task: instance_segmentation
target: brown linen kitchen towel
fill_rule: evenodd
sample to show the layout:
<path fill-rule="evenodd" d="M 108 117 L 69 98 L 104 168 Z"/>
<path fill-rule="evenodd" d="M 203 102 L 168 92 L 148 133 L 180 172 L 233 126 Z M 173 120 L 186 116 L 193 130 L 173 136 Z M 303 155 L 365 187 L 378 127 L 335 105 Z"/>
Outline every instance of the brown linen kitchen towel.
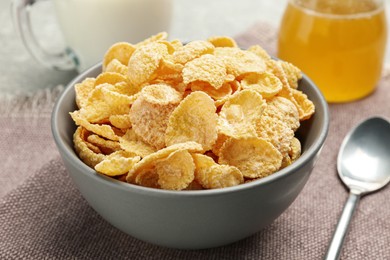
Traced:
<path fill-rule="evenodd" d="M 53 89 L 40 90 L 31 95 L 12 97 L 0 97 L 0 162 L 0 198 L 16 187 L 42 167 L 45 163 L 59 155 L 56 149 L 50 130 L 50 120 L 52 108 L 55 101 L 58 96 L 63 89 L 63 86 L 58 86 Z"/>
<path fill-rule="evenodd" d="M 337 177 L 336 160 L 339 147 L 346 133 L 354 126 L 365 118 L 376 115 L 390 119 L 390 71 L 386 71 L 375 93 L 364 99 L 351 103 L 330 105 L 331 118 L 329 134 L 321 154 L 306 186 L 293 204 L 272 224 L 263 230 L 248 238 L 233 244 L 217 248 L 193 251 L 163 248 L 140 241 L 114 228 L 93 211 L 82 197 L 68 176 L 60 159 L 52 144 L 47 145 L 48 152 L 52 151 L 53 157 L 35 155 L 34 159 L 45 165 L 25 181 L 0 199 L 0 259 L 279 259 L 321 259 L 324 255 L 348 193 Z M 342 259 L 390 259 L 390 187 L 386 187 L 378 192 L 362 198 L 353 220 L 342 254 Z M 260 43 L 273 54 L 275 49 L 275 29 L 266 24 L 260 23 L 236 38 L 243 47 L 256 43 Z M 49 135 L 47 126 L 41 134 L 30 136 L 31 145 L 24 147 L 35 153 L 42 145 L 34 147 L 33 143 L 42 141 L 41 137 Z M 23 177 L 29 169 L 24 166 L 15 168 L 11 171 L 4 169 L 5 173 Z M 7 161 L 18 159 L 17 149 L 11 150 Z M 0 141 L 2 156 L 6 156 L 7 142 Z M 25 164 L 37 165 L 37 162 L 26 158 Z M 13 121 L 9 121 L 8 131 L 12 132 Z M 16 137 L 23 140 L 27 137 L 20 134 Z M 32 125 L 30 131 L 38 131 Z M 8 133 L 7 137 L 13 139 L 12 134 Z M 3 119 L 2 125 L 8 123 Z"/>

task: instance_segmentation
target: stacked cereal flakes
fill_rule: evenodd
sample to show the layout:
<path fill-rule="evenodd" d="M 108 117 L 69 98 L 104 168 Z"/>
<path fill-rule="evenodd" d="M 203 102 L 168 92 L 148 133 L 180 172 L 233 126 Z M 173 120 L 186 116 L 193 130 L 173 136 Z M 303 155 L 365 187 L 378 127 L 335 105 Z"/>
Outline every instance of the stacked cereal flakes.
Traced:
<path fill-rule="evenodd" d="M 75 86 L 77 110 L 70 114 L 78 127 L 74 135 L 75 150 L 83 161 L 98 172 L 134 184 L 148 187 L 172 190 L 212 189 L 232 186 L 267 176 L 294 162 L 301 154 L 300 142 L 295 136 L 295 131 L 300 127 L 300 122 L 309 118 L 314 112 L 314 105 L 298 88 L 298 81 L 302 76 L 299 69 L 287 62 L 273 60 L 260 46 L 256 45 L 244 50 L 238 48 L 236 42 L 228 37 L 213 37 L 205 41 L 193 41 L 183 45 L 179 40 L 167 41 L 167 33 L 161 33 L 135 45 L 123 42 L 112 45 L 105 55 L 102 66 L 102 73 L 95 78 L 87 78 Z"/>

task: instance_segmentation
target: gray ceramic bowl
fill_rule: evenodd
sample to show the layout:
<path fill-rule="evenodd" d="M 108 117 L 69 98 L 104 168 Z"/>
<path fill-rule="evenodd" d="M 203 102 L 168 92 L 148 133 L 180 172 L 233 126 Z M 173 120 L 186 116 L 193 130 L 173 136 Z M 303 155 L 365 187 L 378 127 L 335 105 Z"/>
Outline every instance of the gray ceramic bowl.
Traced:
<path fill-rule="evenodd" d="M 68 172 L 81 193 L 95 211 L 115 227 L 138 239 L 162 246 L 185 249 L 197 249 L 215 247 L 231 243 L 252 235 L 271 223 L 288 208 L 298 195 L 307 181 L 327 135 L 329 120 L 329 116 L 327 104 L 319 90 L 305 75 L 301 81 L 299 88 L 304 91 L 316 106 L 316 113 L 311 119 L 303 123 L 297 134 L 302 143 L 303 154 L 296 162 L 274 174 L 259 180 L 229 188 L 212 190 L 190 191 L 170 191 L 147 188 L 121 182 L 98 174 L 79 159 L 73 148 L 72 136 L 75 130 L 75 125 L 68 113 L 76 109 L 75 100 L 74 84 L 80 82 L 87 77 L 96 77 L 101 71 L 101 66 L 97 65 L 75 78 L 64 91 L 57 101 L 52 114 L 52 130 L 54 138 Z"/>

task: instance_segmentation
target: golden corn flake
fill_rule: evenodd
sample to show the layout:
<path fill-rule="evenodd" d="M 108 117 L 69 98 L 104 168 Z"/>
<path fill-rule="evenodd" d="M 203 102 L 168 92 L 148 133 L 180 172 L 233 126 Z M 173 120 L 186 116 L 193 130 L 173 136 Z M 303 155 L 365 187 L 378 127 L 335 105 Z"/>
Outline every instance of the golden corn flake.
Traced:
<path fill-rule="evenodd" d="M 119 129 L 128 129 L 132 127 L 132 125 L 129 114 L 125 114 L 121 115 L 110 115 L 108 119 L 110 123 L 110 124 Z"/>
<path fill-rule="evenodd" d="M 175 50 L 175 51 L 182 47 L 183 47 L 183 43 L 178 39 L 175 39 L 170 42 L 173 47 Z"/>
<path fill-rule="evenodd" d="M 232 94 L 238 92 L 242 90 L 241 83 L 236 80 L 232 80 L 234 81 L 225 82 L 224 86 L 225 85 L 229 84 L 229 93 L 230 93 L 230 88 Z M 213 98 L 216 99 L 215 103 L 216 107 L 220 107 L 221 106 L 230 98 L 230 94 L 224 94 L 226 95 L 216 95 L 220 98 Z M 228 92 L 227 90 L 226 92 Z"/>
<path fill-rule="evenodd" d="M 186 64 L 188 62 L 205 54 L 212 54 L 215 48 L 210 42 L 206 41 L 192 41 L 187 44 L 176 50 L 173 54 L 173 61 L 176 63 Z"/>
<path fill-rule="evenodd" d="M 290 149 L 288 153 L 289 154 L 284 155 L 282 163 L 282 168 L 284 168 L 290 165 L 300 157 L 301 153 L 301 144 L 299 140 L 295 137 L 291 139 Z"/>
<path fill-rule="evenodd" d="M 120 136 L 119 143 L 121 148 L 126 151 L 129 152 L 133 153 L 135 155 L 142 157 L 142 158 L 155 152 L 156 152 L 156 149 L 151 146 L 143 141 L 142 140 L 141 138 L 136 135 L 133 129 L 128 129 L 126 133 L 121 138 Z"/>
<path fill-rule="evenodd" d="M 290 148 L 291 140 L 294 136 L 294 132 L 289 125 L 285 122 L 276 117 L 269 116 L 267 115 L 263 115 L 257 125 L 256 129 L 258 137 L 262 138 L 267 141 L 271 143 L 283 156 L 287 154 Z"/>
<path fill-rule="evenodd" d="M 130 105 L 134 102 L 133 97 L 116 92 L 115 86 L 106 84 L 103 85 L 106 86 L 101 88 L 104 97 L 104 101 L 110 106 L 111 114 L 125 114 L 129 113 Z"/>
<path fill-rule="evenodd" d="M 178 150 L 186 150 L 192 153 L 199 152 L 203 151 L 203 147 L 199 144 L 195 142 L 184 142 L 186 143 L 181 143 L 172 145 L 157 151 L 144 157 L 144 158 L 131 170 L 135 172 L 140 169 L 145 168 L 146 168 L 151 165 L 156 161 L 167 157 L 172 153 Z"/>
<path fill-rule="evenodd" d="M 73 137 L 75 149 L 81 160 L 98 172 L 122 181 L 147 187 L 171 190 L 197 190 L 229 187 L 269 175 L 294 162 L 301 155 L 301 143 L 294 135 L 302 121 L 310 118 L 315 111 L 314 104 L 297 88 L 303 73 L 291 63 L 273 59 L 260 45 L 252 45 L 246 50 L 240 49 L 233 37 L 217 36 L 184 44 L 178 40 L 168 41 L 168 33 L 162 32 L 136 44 L 121 42 L 112 45 L 104 55 L 101 74 L 74 85 L 78 109 L 70 114 L 78 127 Z"/>
<path fill-rule="evenodd" d="M 130 117 L 133 129 L 137 135 L 141 137 L 145 142 L 158 149 L 165 147 L 165 132 L 167 128 L 168 121 L 172 112 L 180 101 L 182 96 L 175 90 L 169 86 L 159 84 L 161 85 L 149 85 L 143 89 L 140 96 L 133 104 L 130 111 Z"/>
<path fill-rule="evenodd" d="M 220 152 L 223 145 L 228 139 L 234 136 L 240 136 L 240 132 L 238 135 L 236 132 L 235 133 L 231 126 L 228 126 L 222 124 L 224 123 L 223 121 L 219 119 L 218 125 L 217 130 L 218 128 L 218 133 L 216 142 L 215 143 L 212 147 L 212 153 L 219 157 L 220 153 Z M 251 133 L 249 134 L 244 134 L 250 136 L 254 136 L 256 135 Z M 250 130 L 251 132 L 254 130 Z"/>
<path fill-rule="evenodd" d="M 107 72 L 113 72 L 118 73 L 123 75 L 127 75 L 128 69 L 127 64 L 125 65 L 121 63 L 118 59 L 112 59 L 107 65 L 104 71 Z"/>
<path fill-rule="evenodd" d="M 291 148 L 289 152 L 289 155 L 292 161 L 293 162 L 297 160 L 300 157 L 301 153 L 301 144 L 299 140 L 295 136 L 291 141 Z"/>
<path fill-rule="evenodd" d="M 261 73 L 266 70 L 266 65 L 264 61 L 254 53 L 242 50 L 238 48 L 219 47 L 215 49 L 214 54 L 224 62 L 228 73 L 233 75 L 236 77 L 240 77 L 248 73 Z"/>
<path fill-rule="evenodd" d="M 184 67 L 184 65 L 177 63 L 172 62 L 170 59 L 162 59 L 161 62 L 157 72 L 156 71 L 157 75 L 155 81 L 167 82 L 171 82 L 175 83 L 172 85 L 176 85 L 179 84 L 182 80 L 182 71 Z"/>
<path fill-rule="evenodd" d="M 202 185 L 194 179 L 184 190 L 202 190 L 204 189 Z"/>
<path fill-rule="evenodd" d="M 86 78 L 80 83 L 75 84 L 76 103 L 79 109 L 80 108 L 85 107 L 88 101 L 88 99 L 95 86 L 95 78 Z"/>
<path fill-rule="evenodd" d="M 177 46 L 176 46 L 169 41 L 165 40 L 160 40 L 162 41 L 158 41 L 158 42 L 163 44 L 167 46 L 168 54 L 173 54 L 176 50 Z"/>
<path fill-rule="evenodd" d="M 202 145 L 205 151 L 210 150 L 217 138 L 217 119 L 216 108 L 212 99 L 206 94 L 204 92 L 196 91 L 187 96 L 172 113 L 169 119 L 167 129 L 166 128 L 165 141 L 166 145 L 171 145 L 191 141 L 197 142 Z"/>
<path fill-rule="evenodd" d="M 214 45 L 216 47 L 238 47 L 236 41 L 230 37 L 224 36 L 215 36 L 207 39 L 207 41 L 208 41 Z"/>
<path fill-rule="evenodd" d="M 103 72 L 97 76 L 95 82 L 95 86 L 106 83 L 108 83 L 112 85 L 115 85 L 116 83 L 125 82 L 125 83 L 127 82 L 127 78 L 125 75 L 115 72 Z"/>
<path fill-rule="evenodd" d="M 178 150 L 170 154 L 167 158 L 166 158 L 156 162 L 156 171 L 158 175 L 158 182 L 159 186 L 163 189 L 172 190 L 181 190 L 186 188 L 194 179 L 195 164 L 194 163 L 191 154 L 186 150 Z"/>
<path fill-rule="evenodd" d="M 201 152 L 203 149 L 202 145 L 198 143 L 191 141 L 188 142 L 180 143 L 169 146 L 144 157 L 137 165 L 137 167 L 141 168 L 145 166 L 153 163 L 154 161 L 168 157 L 170 154 L 178 150 L 186 150 L 191 153 Z"/>
<path fill-rule="evenodd" d="M 248 51 L 255 53 L 257 56 L 266 61 L 271 59 L 271 57 L 267 52 L 267 51 L 263 49 L 260 45 L 253 45 L 248 48 Z"/>
<path fill-rule="evenodd" d="M 282 90 L 280 91 L 289 91 L 291 88 L 288 81 L 286 74 L 283 69 L 280 61 L 278 61 L 270 59 L 265 62 L 266 64 L 266 71 L 269 72 L 275 76 L 281 81 L 282 85 Z"/>
<path fill-rule="evenodd" d="M 228 99 L 222 107 L 219 116 L 219 130 L 226 134 L 230 136 L 256 136 L 255 132 L 255 128 L 256 124 L 260 121 L 262 113 L 265 107 L 266 102 L 256 91 L 250 90 L 241 90 L 243 91 L 237 92 Z"/>
<path fill-rule="evenodd" d="M 141 97 L 145 99 L 148 102 L 152 104 L 161 105 L 177 104 L 181 101 L 182 97 L 180 93 L 178 92 L 168 84 L 152 84 L 154 85 L 149 85 L 144 88 L 143 89 L 141 93 Z"/>
<path fill-rule="evenodd" d="M 124 154 L 120 151 L 119 153 L 113 153 L 105 157 L 104 160 L 99 163 L 95 166 L 95 170 L 100 173 L 102 173 L 109 176 L 117 176 L 122 175 L 128 173 L 129 170 L 132 169 L 135 164 L 140 161 L 140 157 L 139 156 L 133 157 L 125 157 L 121 155 Z"/>
<path fill-rule="evenodd" d="M 104 154 L 99 153 L 99 149 L 95 149 L 95 151 L 93 151 L 84 139 L 83 136 L 83 129 L 82 127 L 78 127 L 75 132 L 73 136 L 73 140 L 75 149 L 81 160 L 89 166 L 93 168 L 94 166 L 104 160 L 105 156 Z"/>
<path fill-rule="evenodd" d="M 96 86 L 94 90 L 93 90 L 84 106 L 79 110 L 81 115 L 85 116 L 85 119 L 92 123 L 98 123 L 103 121 L 107 121 L 111 114 L 124 114 L 129 113 L 130 107 L 131 102 L 133 102 L 131 97 L 119 93 L 115 91 L 115 86 L 106 83 Z"/>
<path fill-rule="evenodd" d="M 293 97 L 296 102 L 298 106 L 299 112 L 299 117 L 301 121 L 306 120 L 307 120 L 313 115 L 315 111 L 315 107 L 312 101 L 308 99 L 307 95 L 305 94 L 301 91 L 294 89 L 292 89 L 292 93 Z"/>
<path fill-rule="evenodd" d="M 299 128 L 300 124 L 299 117 L 299 112 L 296 106 L 289 100 L 285 98 L 281 97 L 274 97 L 268 102 L 266 107 L 264 111 L 264 114 L 269 116 L 278 118 L 279 120 L 284 122 L 294 131 L 295 131 Z"/>
<path fill-rule="evenodd" d="M 208 83 L 197 81 L 199 82 L 194 82 L 189 85 L 190 88 L 192 92 L 198 91 L 202 91 L 206 93 L 212 98 L 216 100 L 221 100 L 229 97 L 233 92 L 232 83 L 228 82 L 223 84 L 219 89 L 216 89 L 209 84 Z"/>
<path fill-rule="evenodd" d="M 227 75 L 225 66 L 223 62 L 215 56 L 210 54 L 206 54 L 189 62 L 185 64 L 183 71 L 183 82 L 186 84 L 199 81 L 202 82 L 206 82 L 210 84 L 214 89 L 219 89 L 225 81 Z"/>
<path fill-rule="evenodd" d="M 282 82 L 275 76 L 271 73 L 265 71 L 262 73 L 251 73 L 245 76 L 244 77 L 241 82 L 241 85 L 243 89 L 251 89 L 256 91 L 260 94 L 265 98 L 270 98 L 274 96 L 279 92 L 281 91 L 282 87 Z"/>
<path fill-rule="evenodd" d="M 245 178 L 258 178 L 268 176 L 281 168 L 282 158 L 283 158 L 280 152 L 270 143 L 261 138 L 253 137 L 243 137 L 241 138 L 231 138 L 225 142 L 221 150 L 221 151 L 218 163 L 237 167 L 242 173 Z"/>
<path fill-rule="evenodd" d="M 297 89 L 298 85 L 298 81 L 302 78 L 302 74 L 301 70 L 292 64 L 288 62 L 282 61 L 280 61 L 281 66 L 286 75 L 288 81 L 291 88 Z"/>
<path fill-rule="evenodd" d="M 112 91 L 114 91 L 120 94 L 126 95 L 129 96 L 130 100 L 131 103 L 135 101 L 135 99 L 139 96 L 137 96 L 139 93 L 139 88 L 135 87 L 131 85 L 127 82 L 117 82 L 119 83 L 115 83 L 113 87 L 111 87 Z"/>
<path fill-rule="evenodd" d="M 135 50 L 135 48 L 132 44 L 125 42 L 119 42 L 112 45 L 105 54 L 104 57 L 102 65 L 103 67 L 103 71 L 105 71 L 107 66 L 111 61 L 115 59 L 119 61 L 122 65 L 127 65 L 129 60 L 131 56 Z"/>
<path fill-rule="evenodd" d="M 119 140 L 119 136 L 115 133 L 114 129 L 109 125 L 101 124 L 92 124 L 86 120 L 83 116 L 80 115 L 79 111 L 74 111 L 76 112 L 71 112 L 70 114 L 72 118 L 78 126 L 82 126 L 89 131 L 96 134 L 101 136 L 110 140 L 117 141 Z"/>
<path fill-rule="evenodd" d="M 141 186 L 160 189 L 161 188 L 159 184 L 158 185 L 158 180 L 159 176 L 158 175 L 155 167 L 154 166 L 152 167 L 139 169 L 136 173 L 134 170 L 130 170 L 126 177 L 127 182 Z"/>
<path fill-rule="evenodd" d="M 138 87 L 147 82 L 153 80 L 157 76 L 156 72 L 159 67 L 161 60 L 167 56 L 168 56 L 168 50 L 166 45 L 161 43 L 155 42 L 154 42 L 141 46 L 135 50 L 129 61 L 128 66 L 128 78 L 130 83 L 134 86 Z"/>
<path fill-rule="evenodd" d="M 278 93 L 278 97 L 279 96 L 286 98 L 292 102 L 297 108 L 299 112 L 300 116 L 300 118 L 303 113 L 302 109 L 293 95 L 293 90 L 296 90 L 291 87 L 285 72 L 284 71 L 282 67 L 282 62 L 280 61 L 270 60 L 266 62 L 267 66 L 267 71 L 271 72 L 272 73 L 277 77 L 279 78 L 282 83 L 282 90 Z"/>
<path fill-rule="evenodd" d="M 166 41 L 168 37 L 168 36 L 167 32 L 160 32 L 160 33 L 153 35 L 150 37 L 136 44 L 136 47 L 138 47 L 149 44 L 155 42 Z"/>
<path fill-rule="evenodd" d="M 77 112 L 86 120 L 91 123 L 95 123 L 103 121 L 108 118 L 111 114 L 111 109 L 109 105 L 104 99 L 104 95 L 102 89 L 106 86 L 102 84 L 93 89 L 88 98 L 81 109 Z M 110 86 L 112 85 L 106 84 Z"/>
<path fill-rule="evenodd" d="M 120 150 L 121 148 L 119 144 L 119 142 L 105 139 L 95 134 L 92 134 L 87 137 L 87 141 L 90 143 L 94 144 L 95 146 L 99 147 L 100 151 L 104 154 L 109 154 L 116 151 Z"/>
<path fill-rule="evenodd" d="M 144 179 L 150 179 L 155 181 L 153 185 L 159 187 L 158 182 L 158 176 L 157 172 L 155 168 L 157 162 L 168 157 L 171 154 L 179 150 L 185 150 L 191 153 L 200 152 L 203 150 L 203 146 L 195 142 L 186 142 L 172 145 L 157 151 L 151 154 L 146 156 L 131 169 L 128 174 L 126 179 L 128 182 L 137 184 L 141 185 L 141 181 Z M 147 176 L 150 175 L 151 177 Z"/>
<path fill-rule="evenodd" d="M 280 169 L 282 169 L 292 164 L 292 161 L 289 155 L 284 155 L 282 161 L 282 163 Z"/>
<path fill-rule="evenodd" d="M 244 179 L 242 174 L 239 169 L 233 166 L 217 164 L 212 158 L 206 155 L 200 154 L 192 154 L 195 164 L 195 180 L 205 188 L 208 189 L 212 189 L 228 187 L 237 185 L 243 183 Z"/>

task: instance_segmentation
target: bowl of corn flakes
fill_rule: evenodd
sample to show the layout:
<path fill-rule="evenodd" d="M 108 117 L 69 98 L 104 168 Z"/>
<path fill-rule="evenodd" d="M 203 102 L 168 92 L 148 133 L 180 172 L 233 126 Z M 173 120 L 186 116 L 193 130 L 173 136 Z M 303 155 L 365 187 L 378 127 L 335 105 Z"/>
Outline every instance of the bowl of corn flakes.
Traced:
<path fill-rule="evenodd" d="M 52 132 L 66 169 L 83 196 L 94 210 L 115 227 L 138 239 L 166 247 L 186 249 L 209 248 L 229 244 L 252 235 L 271 223 L 289 207 L 305 185 L 326 138 L 329 124 L 329 114 L 327 104 L 318 88 L 293 64 L 272 58 L 260 45 L 254 45 L 243 51 L 232 38 L 219 36 L 184 44 L 178 40 L 169 41 L 166 33 L 160 33 L 136 44 L 121 42 L 112 45 L 107 51 L 101 63 L 80 74 L 71 82 L 58 99 L 52 113 Z"/>

